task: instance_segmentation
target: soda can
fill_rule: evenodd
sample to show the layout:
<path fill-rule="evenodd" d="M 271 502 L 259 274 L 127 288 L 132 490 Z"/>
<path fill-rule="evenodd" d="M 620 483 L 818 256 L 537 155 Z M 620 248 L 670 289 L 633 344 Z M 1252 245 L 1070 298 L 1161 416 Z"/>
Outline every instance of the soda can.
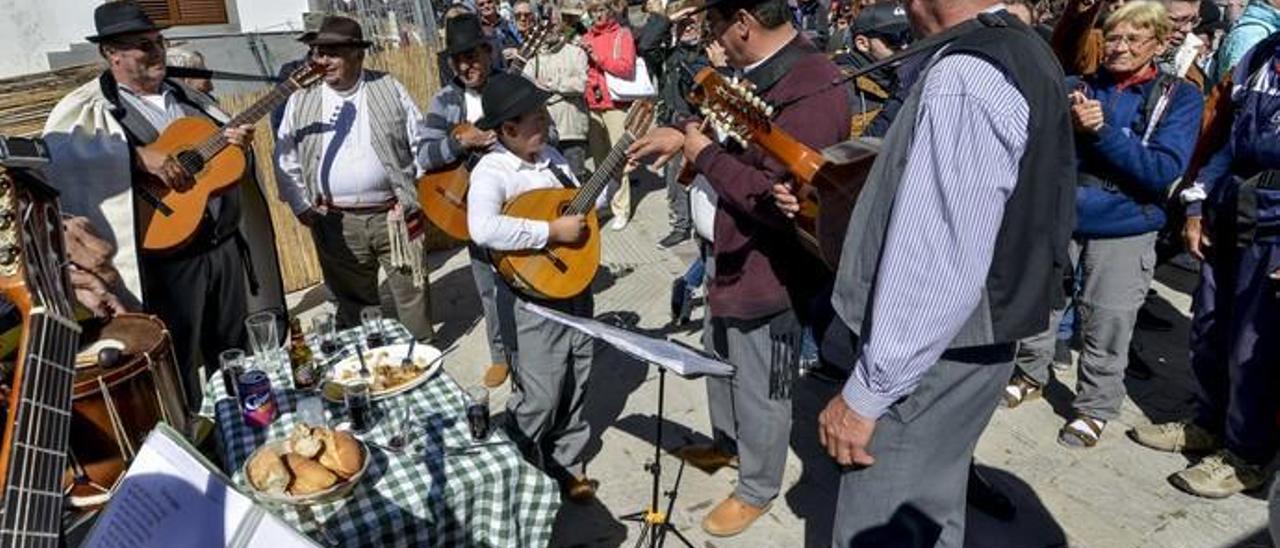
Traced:
<path fill-rule="evenodd" d="M 238 382 L 239 394 L 245 423 L 252 427 L 262 428 L 271 424 L 278 415 L 278 409 L 268 375 L 262 370 L 253 369 L 245 372 L 241 375 Z"/>

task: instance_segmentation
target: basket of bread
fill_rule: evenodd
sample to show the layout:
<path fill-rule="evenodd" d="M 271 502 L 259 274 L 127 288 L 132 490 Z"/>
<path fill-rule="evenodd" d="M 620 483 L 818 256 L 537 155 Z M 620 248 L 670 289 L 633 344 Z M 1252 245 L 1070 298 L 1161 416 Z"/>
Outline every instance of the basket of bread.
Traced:
<path fill-rule="evenodd" d="M 328 502 L 348 496 L 368 467 L 368 451 L 364 444 L 349 433 L 300 424 L 295 426 L 287 439 L 269 442 L 258 448 L 246 462 L 244 474 L 257 499 L 267 502 L 301 505 Z"/>

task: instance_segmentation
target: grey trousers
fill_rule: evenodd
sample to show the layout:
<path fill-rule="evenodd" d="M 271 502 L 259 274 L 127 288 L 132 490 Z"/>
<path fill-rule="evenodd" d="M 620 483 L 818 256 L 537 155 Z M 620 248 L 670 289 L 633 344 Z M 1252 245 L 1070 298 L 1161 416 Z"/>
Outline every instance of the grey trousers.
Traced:
<path fill-rule="evenodd" d="M 692 229 L 692 223 L 688 188 L 677 181 L 683 167 L 683 160 L 677 157 L 668 162 L 665 167 L 664 176 L 666 184 L 669 210 L 668 215 L 672 230 L 688 232 Z"/>
<path fill-rule="evenodd" d="M 426 341 L 434 338 L 429 292 L 429 287 L 415 288 L 411 274 L 390 267 L 391 250 L 385 212 L 365 214 L 340 212 L 332 210 L 320 217 L 311 230 L 325 283 L 337 301 L 336 321 L 341 328 L 360 325 L 360 313 L 363 308 L 380 306 L 378 287 L 378 267 L 386 271 L 387 279 L 396 307 L 399 320 L 416 339 Z"/>
<path fill-rule="evenodd" d="M 492 362 L 513 365 L 517 355 L 515 325 L 513 314 L 515 298 L 508 286 L 498 280 L 498 276 L 487 259 L 487 253 L 473 244 L 468 244 L 471 271 L 481 303 L 487 341 Z"/>
<path fill-rule="evenodd" d="M 735 496 L 753 506 L 764 507 L 779 494 L 789 445 L 791 424 L 791 388 L 798 374 L 801 327 L 793 311 L 788 310 L 771 317 L 752 321 L 743 321 L 712 317 L 704 334 L 704 343 L 708 351 L 735 367 L 731 377 L 710 377 L 706 379 L 709 411 L 716 445 L 724 451 L 737 454 L 740 460 L 739 475 Z"/>
<path fill-rule="evenodd" d="M 877 459 L 873 466 L 847 470 L 841 476 L 832 541 L 833 547 L 962 547 L 964 535 L 968 470 L 977 441 L 990 419 L 1011 372 L 1014 351 L 1011 344 L 950 351 L 925 373 L 915 391 L 889 408 L 878 420 L 868 451 Z"/>
<path fill-rule="evenodd" d="M 517 343 L 523 352 L 520 360 L 513 365 L 512 394 L 507 404 L 507 430 L 528 459 L 557 479 L 563 479 L 569 474 L 580 474 L 585 470 L 580 458 L 590 436 L 589 425 L 583 417 L 584 397 L 592 366 L 594 339 L 580 331 L 530 313 L 517 305 L 514 309 Z M 536 301 L 540 305 L 578 316 L 589 317 L 593 316 L 593 297 L 588 293 L 566 301 Z M 516 296 L 517 303 L 524 298 Z"/>
<path fill-rule="evenodd" d="M 1153 232 L 1130 237 L 1106 239 L 1073 239 L 1069 248 L 1072 260 L 1080 277 L 1079 293 L 1076 297 L 1077 325 L 1082 341 L 1076 397 L 1072 406 L 1076 413 L 1107 421 L 1117 418 L 1125 394 L 1124 373 L 1128 363 L 1128 353 L 1137 317 L 1153 278 L 1156 259 L 1155 244 L 1157 234 Z M 1048 382 L 1058 323 L 1065 311 L 1059 310 L 1053 313 L 1047 331 L 1023 340 L 1016 361 L 1018 370 L 1041 385 Z"/>

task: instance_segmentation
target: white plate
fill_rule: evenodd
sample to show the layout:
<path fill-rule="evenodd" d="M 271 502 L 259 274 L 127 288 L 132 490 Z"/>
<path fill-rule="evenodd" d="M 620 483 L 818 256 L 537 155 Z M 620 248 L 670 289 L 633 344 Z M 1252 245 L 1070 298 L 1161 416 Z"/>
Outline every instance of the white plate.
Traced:
<path fill-rule="evenodd" d="M 439 359 L 443 351 L 429 345 L 415 344 L 412 359 L 418 367 L 428 367 L 413 380 L 389 389 L 379 391 L 375 390 L 371 394 L 372 399 L 377 400 L 396 395 L 412 389 L 428 381 L 442 367 L 443 361 Z M 384 346 L 364 351 L 366 363 L 371 373 L 379 362 L 399 367 L 402 359 L 407 355 L 409 343 Z M 359 377 L 360 363 L 358 356 L 352 355 L 335 364 L 327 373 L 324 381 L 326 385 L 331 384 L 343 384 Z M 325 398 L 340 403 L 343 397 L 334 390 L 321 390 Z"/>

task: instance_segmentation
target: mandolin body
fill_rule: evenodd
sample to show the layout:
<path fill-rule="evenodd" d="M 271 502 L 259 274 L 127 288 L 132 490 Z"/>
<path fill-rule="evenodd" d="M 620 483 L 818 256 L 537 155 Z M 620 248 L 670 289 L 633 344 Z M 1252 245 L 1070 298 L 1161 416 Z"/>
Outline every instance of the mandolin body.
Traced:
<path fill-rule="evenodd" d="M 140 185 L 143 191 L 151 194 L 171 210 L 170 214 L 161 213 L 146 199 L 137 200 L 137 215 L 143 250 L 157 252 L 173 250 L 183 245 L 194 236 L 203 217 L 206 206 L 211 198 L 235 185 L 243 176 L 247 163 L 245 153 L 237 146 L 227 146 L 202 164 L 202 168 L 193 173 L 194 185 L 185 191 L 175 191 L 149 176 Z M 164 153 L 180 161 L 186 155 L 200 156 L 192 149 L 223 130 L 213 122 L 200 117 L 185 117 L 172 122 L 156 141 L 146 146 L 147 150 Z"/>
<path fill-rule="evenodd" d="M 533 297 L 544 299 L 567 299 L 579 295 L 590 287 L 600 264 L 600 233 L 597 215 L 593 209 L 586 214 L 586 233 L 582 241 L 572 245 L 550 244 L 544 249 L 512 251 L 490 251 L 498 272 L 518 290 Z M 573 189 L 543 189 L 523 193 L 510 201 L 503 207 L 503 215 L 543 221 L 551 221 L 565 214 L 577 191 Z"/>

